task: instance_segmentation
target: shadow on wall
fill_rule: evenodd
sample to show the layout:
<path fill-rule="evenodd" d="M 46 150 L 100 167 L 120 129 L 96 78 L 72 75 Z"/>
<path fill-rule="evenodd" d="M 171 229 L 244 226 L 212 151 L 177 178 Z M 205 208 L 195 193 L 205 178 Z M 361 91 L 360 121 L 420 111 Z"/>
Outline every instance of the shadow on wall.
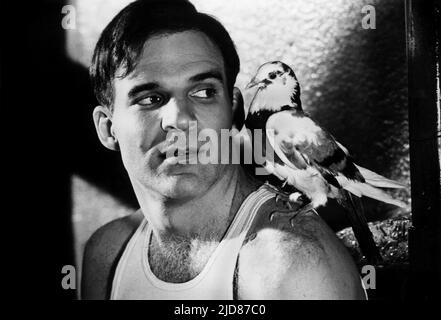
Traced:
<path fill-rule="evenodd" d="M 320 86 L 313 89 L 322 92 L 320 96 L 313 95 L 309 97 L 311 105 L 315 106 L 311 112 L 318 121 L 331 131 L 336 138 L 349 149 L 358 164 L 391 178 L 399 180 L 409 185 L 408 190 L 390 191 L 391 194 L 406 201 L 410 198 L 407 89 L 407 74 L 404 1 L 384 0 L 376 4 L 376 29 L 362 29 L 361 23 L 357 22 L 353 31 L 337 42 L 341 47 L 329 62 L 328 71 Z M 364 198 L 365 209 L 369 220 L 381 220 L 396 213 L 407 213 L 397 207 Z M 339 221 L 330 216 L 330 222 L 336 230 L 348 224 L 346 221 Z"/>
<path fill-rule="evenodd" d="M 91 182 L 101 189 L 105 190 L 129 206 L 136 207 L 136 200 L 118 154 L 107 151 L 98 143 L 92 119 L 92 109 L 97 104 L 91 90 L 87 69 L 82 66 L 72 62 L 66 57 L 65 42 L 65 31 L 61 25 L 61 13 L 62 3 L 46 0 L 36 6 L 31 19 L 28 23 L 27 37 L 30 63 L 28 68 L 39 77 L 32 84 L 32 93 L 35 106 L 44 110 L 44 123 L 49 126 L 41 129 L 49 131 L 50 138 L 49 145 L 51 153 L 50 164 L 52 172 L 50 177 L 55 179 L 48 193 L 49 199 L 41 199 L 49 213 L 56 233 L 50 246 L 54 246 L 53 254 L 56 258 L 55 274 L 60 276 L 63 265 L 75 265 L 72 220 L 71 178 L 74 173 Z M 60 278 L 56 277 L 55 284 L 57 298 L 75 298 L 75 292 L 71 290 L 62 290 L 60 283 Z M 37 25 L 39 32 L 34 32 Z"/>

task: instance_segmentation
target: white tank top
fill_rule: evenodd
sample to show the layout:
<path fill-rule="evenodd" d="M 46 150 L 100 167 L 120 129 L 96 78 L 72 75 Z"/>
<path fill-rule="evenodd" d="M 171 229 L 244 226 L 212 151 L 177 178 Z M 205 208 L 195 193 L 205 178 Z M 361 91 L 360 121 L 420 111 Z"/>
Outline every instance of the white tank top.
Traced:
<path fill-rule="evenodd" d="M 275 196 L 274 192 L 264 184 L 257 190 L 251 193 L 244 201 L 236 214 L 225 235 L 211 256 L 203 269 L 195 278 L 183 283 L 171 283 L 161 280 L 155 276 L 151 270 L 148 259 L 148 252 L 152 231 L 145 218 L 130 240 L 117 266 L 112 286 L 111 299 L 116 300 L 122 299 L 141 300 L 167 300 L 171 299 L 178 300 L 233 300 L 233 279 L 238 255 L 246 236 L 261 205 Z"/>

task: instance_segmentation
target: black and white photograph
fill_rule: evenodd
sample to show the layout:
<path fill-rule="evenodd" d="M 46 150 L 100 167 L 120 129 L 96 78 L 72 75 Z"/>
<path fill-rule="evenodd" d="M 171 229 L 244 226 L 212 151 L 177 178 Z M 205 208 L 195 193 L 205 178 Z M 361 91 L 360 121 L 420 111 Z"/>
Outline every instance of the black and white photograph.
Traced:
<path fill-rule="evenodd" d="M 39 221 L 51 226 L 50 254 L 55 260 L 52 270 L 57 300 L 174 300 L 167 311 L 170 318 L 256 316 L 270 317 L 271 300 L 441 301 L 440 106 L 441 2 L 434 0 L 41 0 L 26 24 L 26 33 L 20 40 L 27 46 L 25 68 L 33 71 L 32 90 L 14 97 L 16 102 L 30 99 L 45 115 L 37 125 L 50 133 L 47 139 L 40 137 L 27 142 L 50 149 L 46 159 L 48 188 L 35 204 L 35 210 L 45 210 Z M 2 73 L 13 70 L 13 65 L 2 58 Z M 203 305 L 214 300 L 220 303 Z"/>

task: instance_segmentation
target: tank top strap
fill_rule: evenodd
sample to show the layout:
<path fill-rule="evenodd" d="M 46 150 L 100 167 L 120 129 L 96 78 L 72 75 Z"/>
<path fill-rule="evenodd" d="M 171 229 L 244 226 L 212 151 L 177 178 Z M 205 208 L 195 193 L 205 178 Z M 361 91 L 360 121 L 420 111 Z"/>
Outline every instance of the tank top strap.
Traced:
<path fill-rule="evenodd" d="M 127 265 L 129 261 L 130 256 L 134 250 L 135 246 L 138 244 L 140 239 L 142 239 L 142 235 L 145 234 L 148 226 L 148 221 L 144 218 L 141 222 L 137 229 L 128 242 L 118 262 L 113 279 L 110 297 L 110 300 L 117 300 L 119 291 L 122 281 L 124 275 L 124 271 L 127 269 Z"/>
<path fill-rule="evenodd" d="M 264 203 L 270 199 L 275 197 L 275 193 L 269 188 L 265 185 L 262 185 L 261 187 L 249 195 L 244 201 L 238 211 L 227 233 L 224 238 L 225 240 L 232 239 L 238 237 L 244 240 L 260 208 Z"/>

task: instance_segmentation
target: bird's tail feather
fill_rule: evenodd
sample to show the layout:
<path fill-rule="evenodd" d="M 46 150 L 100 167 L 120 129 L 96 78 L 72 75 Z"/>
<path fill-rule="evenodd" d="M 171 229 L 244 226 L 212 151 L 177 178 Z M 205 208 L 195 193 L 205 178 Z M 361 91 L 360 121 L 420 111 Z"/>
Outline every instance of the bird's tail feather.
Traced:
<path fill-rule="evenodd" d="M 339 202 L 343 207 L 347 213 L 352 228 L 355 236 L 359 244 L 360 249 L 368 261 L 370 263 L 375 265 L 382 261 L 382 257 L 374 240 L 371 230 L 369 229 L 368 222 L 365 216 L 363 206 L 360 199 L 346 191 L 342 190 L 342 196 Z"/>
<path fill-rule="evenodd" d="M 393 198 L 388 194 L 382 190 L 375 187 L 367 183 L 363 183 L 356 181 L 350 180 L 340 175 L 336 177 L 337 180 L 344 189 L 359 197 L 364 196 L 380 201 L 394 205 L 403 208 L 407 207 L 405 203 L 399 200 Z"/>
<path fill-rule="evenodd" d="M 376 173 L 372 171 L 357 165 L 355 165 L 362 175 L 367 183 L 371 185 L 371 186 L 383 188 L 404 188 L 408 187 L 406 185 L 393 180 L 387 178 Z"/>
<path fill-rule="evenodd" d="M 354 195 L 359 196 L 357 197 L 362 197 L 363 195 L 360 190 L 359 190 L 355 187 L 355 183 L 352 183 L 345 185 L 343 188 L 348 191 L 352 193 Z"/>

